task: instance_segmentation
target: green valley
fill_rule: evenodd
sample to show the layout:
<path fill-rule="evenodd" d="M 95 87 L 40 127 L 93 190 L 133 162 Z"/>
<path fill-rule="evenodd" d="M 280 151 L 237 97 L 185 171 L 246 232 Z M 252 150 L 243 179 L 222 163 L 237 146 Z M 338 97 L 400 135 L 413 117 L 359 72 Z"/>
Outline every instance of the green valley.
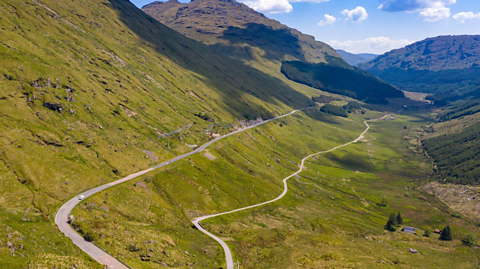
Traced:
<path fill-rule="evenodd" d="M 454 47 L 459 59 L 453 70 L 435 41 L 401 50 L 426 50 L 430 46 L 432 70 L 421 68 L 419 80 L 413 81 L 404 74 L 422 65 L 414 52 L 405 57 L 394 51 L 359 65 L 367 71 L 349 65 L 332 46 L 286 25 L 244 3 L 233 0 L 209 0 L 154 2 L 139 9 L 139 1 L 119 0 L 0 0 L 0 268 L 230 268 L 476 268 L 480 263 L 480 251 L 477 245 L 480 201 L 478 179 L 479 94 L 473 77 L 477 69 L 475 36 L 439 42 Z M 421 72 L 455 73 L 459 70 L 457 80 L 443 83 Z M 340 52 L 355 64 L 375 55 Z M 411 69 L 396 73 L 395 59 L 411 63 Z M 377 71 L 391 65 L 398 81 Z M 321 5 L 316 1 L 287 1 L 286 5 Z M 196 222 L 195 218 L 226 212 L 230 213 Z M 345 11 L 345 18 L 336 23 L 356 25 Z M 228 264 L 229 250 L 234 264 Z"/>

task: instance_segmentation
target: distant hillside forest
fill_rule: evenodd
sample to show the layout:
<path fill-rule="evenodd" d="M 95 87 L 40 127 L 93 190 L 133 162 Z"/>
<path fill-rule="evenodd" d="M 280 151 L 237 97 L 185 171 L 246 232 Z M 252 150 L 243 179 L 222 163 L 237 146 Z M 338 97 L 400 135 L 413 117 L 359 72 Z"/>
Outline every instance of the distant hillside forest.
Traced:
<path fill-rule="evenodd" d="M 387 103 L 386 98 L 403 98 L 404 94 L 392 86 L 361 70 L 356 68 L 344 68 L 343 66 L 320 63 L 316 64 L 297 61 L 286 61 L 282 63 L 281 71 L 286 77 L 296 82 L 310 86 L 320 90 L 343 95 L 370 103 Z"/>
<path fill-rule="evenodd" d="M 427 139 L 423 142 L 423 146 L 433 160 L 437 167 L 437 171 L 438 175 L 449 182 L 464 184 L 476 184 L 480 183 L 480 122 L 469 127 L 458 133 L 444 135 Z"/>
<path fill-rule="evenodd" d="M 471 101 L 464 101 L 460 104 L 456 106 L 455 106 L 449 111 L 440 115 L 439 116 L 439 120 L 442 121 L 447 121 L 460 118 L 465 116 L 472 115 L 473 115 L 480 112 L 480 100 L 473 100 Z"/>
<path fill-rule="evenodd" d="M 432 94 L 429 98 L 438 106 L 450 104 L 457 100 L 468 99 L 480 86 L 480 35 L 462 35 L 460 36 L 442 36 L 425 39 L 402 48 L 390 51 L 368 62 L 359 64 L 358 67 L 380 78 L 405 91 L 422 92 Z"/>

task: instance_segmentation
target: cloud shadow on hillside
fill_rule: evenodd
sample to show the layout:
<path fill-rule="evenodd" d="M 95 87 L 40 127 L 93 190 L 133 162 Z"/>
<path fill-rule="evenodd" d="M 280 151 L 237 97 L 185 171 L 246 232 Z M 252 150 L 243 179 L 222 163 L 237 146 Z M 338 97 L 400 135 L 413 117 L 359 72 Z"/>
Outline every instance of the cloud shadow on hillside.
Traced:
<path fill-rule="evenodd" d="M 291 30 L 285 29 L 273 29 L 265 25 L 256 23 L 248 23 L 245 28 L 235 27 L 231 26 L 227 28 L 219 38 L 227 41 L 232 45 L 236 45 L 247 44 L 253 47 L 259 48 L 265 52 L 265 58 L 273 61 L 277 61 L 284 58 L 284 56 L 293 54 L 298 60 L 306 61 L 304 54 L 300 45 L 300 40 L 292 34 Z M 269 37 L 268 39 L 264 37 Z"/>
<path fill-rule="evenodd" d="M 274 116 L 262 104 L 242 101 L 242 96 L 248 95 L 253 96 L 278 107 L 282 103 L 293 108 L 301 108 L 312 104 L 311 99 L 293 89 L 278 79 L 266 74 L 235 59 L 216 53 L 211 53 L 214 49 L 196 41 L 192 40 L 165 26 L 135 7 L 128 0 L 109 0 L 112 7 L 117 10 L 121 21 L 160 54 L 169 57 L 172 61 L 186 69 L 195 72 L 208 85 L 215 89 L 222 89 L 218 91 L 222 96 L 224 102 L 229 105 L 230 112 L 239 118 L 246 117 L 246 111 L 250 112 L 248 116 L 259 116 L 269 118 Z M 286 111 L 277 111 L 278 114 Z"/>

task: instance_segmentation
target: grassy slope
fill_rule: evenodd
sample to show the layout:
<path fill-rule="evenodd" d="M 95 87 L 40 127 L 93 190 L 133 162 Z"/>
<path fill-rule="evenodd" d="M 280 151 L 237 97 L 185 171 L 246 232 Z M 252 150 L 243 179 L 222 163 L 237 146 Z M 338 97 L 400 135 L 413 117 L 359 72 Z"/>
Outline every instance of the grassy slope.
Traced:
<path fill-rule="evenodd" d="M 431 229 L 448 224 L 453 226 L 456 239 L 476 231 L 476 227 L 467 221 L 451 217 L 447 208 L 437 200 L 418 189 L 431 170 L 421 160 L 417 145 L 412 144 L 425 121 L 413 115 L 398 117 L 394 120 L 374 123 L 365 143 L 354 145 L 312 160 L 299 180 L 316 186 L 302 184 L 293 179 L 289 182 L 290 192 L 283 200 L 271 205 L 206 221 L 204 226 L 229 241 L 234 250 L 235 260 L 239 260 L 244 268 L 309 268 L 342 267 L 368 268 L 384 261 L 386 267 L 398 264 L 402 267 L 445 268 L 460 265 L 466 268 L 473 267 L 478 261 L 474 250 L 460 247 L 458 241 L 444 243 L 432 238 L 383 232 L 383 226 L 390 213 L 401 211 L 407 224 L 422 229 Z M 296 170 L 294 163 L 309 153 L 328 148 L 354 138 L 364 129 L 360 115 L 348 120 L 315 112 L 309 112 L 310 116 L 303 115 L 268 124 L 248 133 L 232 137 L 215 145 L 208 151 L 218 158 L 213 162 L 201 155 L 196 155 L 165 170 L 101 193 L 88 200 L 74 212 L 85 231 L 95 231 L 104 237 L 98 241 L 112 252 L 117 253 L 133 266 L 143 268 L 161 268 L 161 263 L 180 268 L 197 267 L 217 267 L 223 264 L 223 252 L 217 244 L 191 227 L 190 219 L 195 216 L 223 211 L 271 199 L 281 192 L 280 179 Z M 151 262 L 140 262 L 140 255 L 151 254 Z M 389 201 L 387 208 L 377 205 L 385 195 Z M 408 253 L 409 246 L 418 249 L 421 254 L 415 255 Z M 140 249 L 137 253 L 129 251 L 130 244 Z M 366 117 L 375 117 L 379 115 L 368 112 Z"/>
<path fill-rule="evenodd" d="M 282 176 L 290 173 L 296 169 L 295 163 L 308 153 L 327 148 L 331 145 L 352 139 L 358 132 L 346 131 L 347 123 L 359 131 L 362 126 L 349 120 L 338 120 L 317 112 L 309 116 L 294 116 L 228 139 L 212 146 L 208 151 L 218 159 L 212 162 L 202 155 L 196 155 L 187 160 L 145 178 L 142 183 L 132 182 L 102 193 L 91 199 L 97 208 L 89 210 L 88 201 L 81 208 L 77 208 L 74 213 L 77 217 L 87 219 L 84 230 L 94 229 L 96 222 L 103 222 L 105 226 L 96 230 L 105 236 L 105 240 L 99 241 L 114 253 L 120 252 L 129 263 L 136 264 L 141 253 L 127 251 L 127 246 L 134 243 L 145 251 L 151 246 L 144 243 L 150 239 L 169 236 L 175 244 L 167 244 L 161 241 L 152 246 L 155 251 L 154 260 L 165 262 L 170 265 L 183 266 L 195 261 L 201 267 L 210 267 L 214 261 L 221 266 L 223 258 L 217 245 L 190 227 L 190 219 L 195 216 L 222 211 L 267 200 L 281 193 L 280 180 Z M 97 207 L 104 205 L 110 208 L 108 214 Z M 123 230 L 133 231 L 130 237 L 124 237 Z M 171 259 L 162 254 L 163 248 L 172 255 Z M 195 254 L 196 259 L 185 255 L 184 251 Z M 149 198 L 143 197 L 143 193 L 148 193 Z M 177 261 L 173 260 L 173 255 L 177 255 Z M 97 221 L 90 218 L 97 215 Z M 156 264 L 143 264 L 148 267 Z M 337 136 L 340 132 L 345 134 Z"/>
<path fill-rule="evenodd" d="M 157 162 L 143 151 L 150 150 L 162 161 L 191 149 L 184 144 L 200 144 L 212 138 L 205 131 L 210 127 L 213 132 L 227 132 L 238 119 L 262 117 L 270 117 L 311 103 L 310 97 L 319 92 L 311 88 L 288 85 L 276 78 L 238 62 L 216 55 L 199 43 L 188 39 L 153 20 L 125 0 L 51 1 L 37 1 L 1 0 L 0 5 L 0 139 L 0 220 L 0 235 L 7 240 L 0 241 L 0 267 L 66 267 L 75 264 L 94 267 L 85 256 L 58 233 L 51 221 L 59 205 L 65 200 L 81 191 L 150 166 Z M 206 112 L 216 123 L 209 122 L 193 115 L 200 112 Z M 191 125 L 184 131 L 166 139 L 162 135 Z M 53 111 L 43 106 L 47 103 L 59 105 L 63 111 Z M 14 247 L 14 256 L 10 255 Z"/>
<path fill-rule="evenodd" d="M 408 140 L 411 131 L 419 132 L 422 122 L 415 117 L 397 117 L 396 121 L 385 121 L 373 124 L 372 131 L 367 137 L 369 142 L 355 145 L 318 158 L 306 166 L 310 169 L 303 173 L 300 181 L 318 185 L 317 187 L 294 182 L 293 192 L 275 206 L 266 207 L 251 214 L 243 213 L 227 216 L 209 221 L 207 228 L 227 238 L 232 238 L 232 244 L 245 268 L 314 268 L 337 267 L 370 268 L 379 264 L 386 267 L 397 265 L 406 268 L 448 268 L 453 267 L 474 268 L 478 262 L 475 251 L 459 246 L 459 241 L 445 243 L 439 242 L 436 236 L 429 238 L 422 237 L 422 229 L 418 236 L 384 232 L 382 228 L 389 213 L 401 211 L 407 225 L 423 229 L 432 229 L 447 224 L 454 225 L 455 238 L 462 238 L 467 233 L 477 233 L 476 226 L 467 221 L 452 217 L 444 205 L 418 188 L 428 174 L 429 168 L 421 163 L 421 153 L 414 154 L 405 147 L 412 147 Z M 387 208 L 376 206 L 385 195 L 389 201 Z M 408 252 L 408 247 L 420 250 L 421 255 L 413 255 Z M 405 125 L 409 127 L 405 131 L 401 131 Z"/>

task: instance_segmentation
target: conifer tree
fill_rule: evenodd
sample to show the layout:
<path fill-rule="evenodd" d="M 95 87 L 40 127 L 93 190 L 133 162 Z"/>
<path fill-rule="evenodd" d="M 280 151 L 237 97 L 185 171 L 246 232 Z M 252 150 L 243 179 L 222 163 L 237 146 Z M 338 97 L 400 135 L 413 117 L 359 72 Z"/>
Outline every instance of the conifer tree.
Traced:
<path fill-rule="evenodd" d="M 441 232 L 440 236 L 440 240 L 449 241 L 453 240 L 451 230 L 449 226 L 446 226 Z"/>
<path fill-rule="evenodd" d="M 389 218 L 385 226 L 385 229 L 389 231 L 396 231 L 397 225 L 397 219 L 394 213 L 392 213 Z"/>
<path fill-rule="evenodd" d="M 399 225 L 403 224 L 403 219 L 400 212 L 399 212 L 396 218 L 397 222 L 398 226 Z"/>

